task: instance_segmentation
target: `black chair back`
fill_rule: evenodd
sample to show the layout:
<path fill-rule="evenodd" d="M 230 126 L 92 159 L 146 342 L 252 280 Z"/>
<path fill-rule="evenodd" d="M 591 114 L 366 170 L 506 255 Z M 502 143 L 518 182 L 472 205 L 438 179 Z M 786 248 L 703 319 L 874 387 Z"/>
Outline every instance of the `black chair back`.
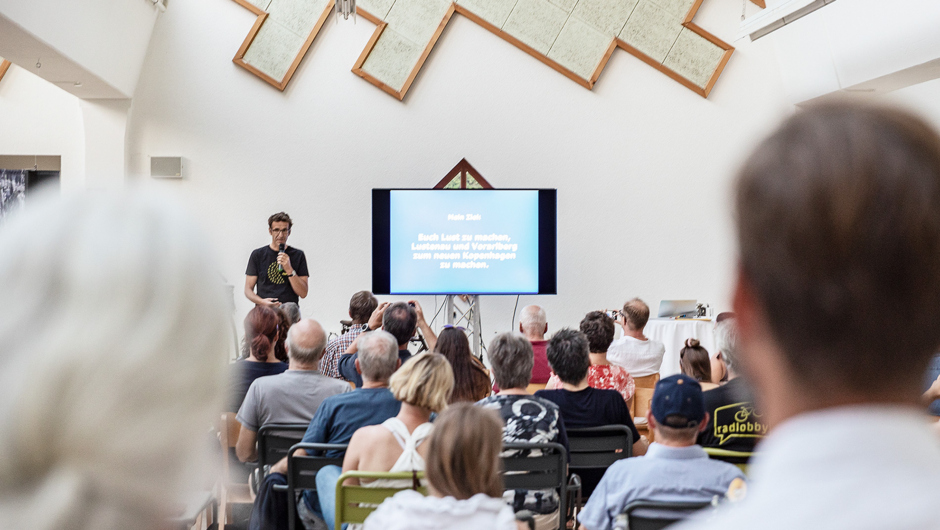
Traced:
<path fill-rule="evenodd" d="M 504 451 L 516 451 L 515 455 L 502 458 L 504 487 L 508 490 L 513 489 L 536 490 L 545 489 L 553 489 L 559 492 L 560 529 L 566 527 L 566 514 L 567 454 L 563 445 L 555 443 L 506 443 L 502 446 Z M 533 456 L 534 451 L 537 455 Z"/>
<path fill-rule="evenodd" d="M 696 511 L 712 506 L 712 501 L 690 502 L 639 501 L 635 501 L 628 504 L 623 511 L 627 518 L 627 527 L 631 530 L 660 530 L 685 519 Z M 634 512 L 639 511 L 655 510 L 658 516 L 638 515 Z"/>
<path fill-rule="evenodd" d="M 266 474 L 266 466 L 274 465 L 283 458 L 287 456 L 290 448 L 301 441 L 308 427 L 308 424 L 268 424 L 261 427 L 258 432 L 258 465 L 263 474 Z"/>
<path fill-rule="evenodd" d="M 328 465 L 336 465 L 342 467 L 343 463 L 343 457 L 336 457 L 314 456 L 315 452 L 328 451 L 346 451 L 348 444 L 328 444 L 298 443 L 289 448 L 288 465 L 288 476 L 287 499 L 289 510 L 289 529 L 294 530 L 300 526 L 297 522 L 297 493 L 303 490 L 316 490 L 316 475 L 319 470 Z M 300 449 L 306 450 L 307 455 L 295 455 L 294 451 Z"/>
<path fill-rule="evenodd" d="M 587 497 L 591 495 L 609 466 L 619 460 L 630 457 L 632 453 L 633 438 L 631 430 L 625 425 L 608 425 L 596 427 L 577 429 L 569 429 L 567 433 L 569 442 L 569 470 L 571 474 L 577 473 L 581 480 L 581 494 Z"/>
<path fill-rule="evenodd" d="M 581 469 L 600 468 L 605 469 L 617 461 L 632 456 L 633 439 L 631 430 L 625 425 L 609 425 L 597 427 L 567 430 L 569 444 L 570 458 L 569 467 L 573 470 Z"/>

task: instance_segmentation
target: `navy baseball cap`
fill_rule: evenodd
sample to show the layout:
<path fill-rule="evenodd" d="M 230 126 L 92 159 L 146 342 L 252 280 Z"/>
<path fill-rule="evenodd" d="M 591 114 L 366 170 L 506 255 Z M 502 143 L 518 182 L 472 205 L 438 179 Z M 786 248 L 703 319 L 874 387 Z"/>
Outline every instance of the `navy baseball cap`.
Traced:
<path fill-rule="evenodd" d="M 680 428 L 691 427 L 699 424 L 705 417 L 705 405 L 701 385 L 693 378 L 682 374 L 678 374 L 660 380 L 655 387 L 651 405 L 651 412 L 657 422 L 668 427 Z"/>

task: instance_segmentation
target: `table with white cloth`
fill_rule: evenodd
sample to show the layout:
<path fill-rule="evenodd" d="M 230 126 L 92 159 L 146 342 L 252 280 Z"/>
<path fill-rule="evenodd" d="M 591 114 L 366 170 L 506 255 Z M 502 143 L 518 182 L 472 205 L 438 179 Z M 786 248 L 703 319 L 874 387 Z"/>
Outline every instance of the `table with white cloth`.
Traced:
<path fill-rule="evenodd" d="M 712 320 L 696 319 L 651 318 L 645 327 L 644 334 L 647 338 L 664 343 L 665 353 L 660 370 L 661 378 L 680 373 L 679 355 L 686 339 L 691 338 L 696 338 L 709 353 L 710 357 L 714 357 L 717 353 L 715 346 L 714 331 L 714 324 Z"/>

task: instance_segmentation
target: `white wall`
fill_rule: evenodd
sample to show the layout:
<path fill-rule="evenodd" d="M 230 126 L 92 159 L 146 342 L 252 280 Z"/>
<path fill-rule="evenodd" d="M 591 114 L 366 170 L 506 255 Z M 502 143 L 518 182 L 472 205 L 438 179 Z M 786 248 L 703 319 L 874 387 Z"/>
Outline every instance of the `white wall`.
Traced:
<path fill-rule="evenodd" d="M 83 117 L 79 99 L 38 77 L 13 65 L 0 82 L 0 155 L 58 155 L 62 157 L 60 178 L 63 193 L 73 192 L 85 188 L 85 173 Z"/>
<path fill-rule="evenodd" d="M 158 12 L 150 3 L 143 0 L 27 0 L 0 0 L 0 13 L 37 38 L 80 65 L 128 97 L 134 93 L 143 61 Z"/>
<path fill-rule="evenodd" d="M 304 314 L 321 320 L 335 331 L 353 292 L 370 288 L 370 189 L 374 187 L 432 187 L 459 159 L 466 157 L 495 187 L 556 187 L 559 191 L 558 296 L 523 296 L 519 306 L 538 302 L 547 308 L 552 328 L 576 324 L 587 310 L 617 306 L 637 294 L 655 306 L 662 298 L 696 298 L 726 309 L 734 255 L 727 186 L 742 156 L 788 111 L 771 47 L 742 41 L 707 101 L 618 49 L 593 92 L 586 90 L 461 16 L 454 16 L 403 104 L 349 72 L 375 27 L 365 20 L 326 24 L 283 94 L 230 62 L 255 17 L 232 1 L 195 0 L 173 3 L 157 24 L 127 124 L 127 157 L 133 180 L 172 190 L 200 210 L 204 226 L 213 233 L 223 261 L 223 276 L 241 291 L 249 251 L 268 242 L 266 216 L 284 209 L 296 219 L 290 243 L 306 251 L 311 272 L 310 294 L 301 304 Z M 738 27 L 739 5 L 713 1 L 704 5 L 695 21 L 720 37 L 731 37 Z M 188 160 L 185 180 L 155 181 L 146 176 L 150 155 L 182 155 Z M 483 329 L 486 336 L 509 327 L 515 297 L 485 297 Z M 240 293 L 236 295 L 239 320 L 251 306 Z"/>

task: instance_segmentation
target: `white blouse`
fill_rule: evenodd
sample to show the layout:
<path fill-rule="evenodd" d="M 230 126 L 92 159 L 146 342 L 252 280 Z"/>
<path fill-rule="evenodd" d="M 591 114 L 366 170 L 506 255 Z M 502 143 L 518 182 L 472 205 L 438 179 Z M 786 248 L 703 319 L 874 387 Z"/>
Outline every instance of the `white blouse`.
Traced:
<path fill-rule="evenodd" d="M 453 497 L 440 498 L 431 496 L 426 497 L 413 490 L 403 490 L 383 502 L 365 521 L 364 530 L 478 530 L 482 529 L 505 530 L 516 530 L 515 516 L 511 508 L 500 499 L 493 498 L 481 493 L 466 500 L 458 500 Z"/>

